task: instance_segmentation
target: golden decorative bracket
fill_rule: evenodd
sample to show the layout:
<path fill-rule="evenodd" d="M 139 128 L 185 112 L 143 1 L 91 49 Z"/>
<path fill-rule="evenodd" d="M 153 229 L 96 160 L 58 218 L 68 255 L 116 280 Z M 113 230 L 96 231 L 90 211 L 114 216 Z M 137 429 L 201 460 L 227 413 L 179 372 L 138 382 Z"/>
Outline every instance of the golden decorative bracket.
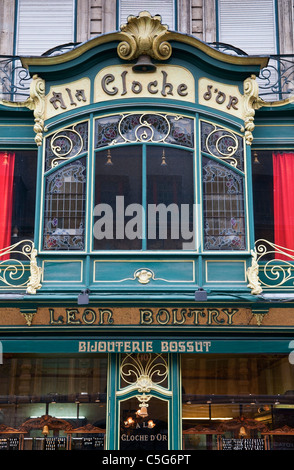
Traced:
<path fill-rule="evenodd" d="M 161 23 L 161 16 L 159 15 L 151 16 L 150 12 L 144 11 L 137 16 L 129 16 L 127 20 L 127 24 L 122 25 L 120 35 L 125 39 L 118 44 L 117 51 L 120 58 L 126 60 L 132 60 L 137 58 L 142 55 L 147 55 L 157 60 L 166 60 L 171 56 L 172 48 L 170 44 L 166 41 L 168 34 L 168 26 Z"/>
<path fill-rule="evenodd" d="M 251 251 L 252 259 L 252 263 L 250 267 L 248 267 L 246 274 L 247 274 L 247 278 L 249 282 L 247 286 L 247 287 L 251 288 L 251 294 L 253 295 L 257 295 L 262 293 L 262 289 L 261 284 L 259 278 L 259 266 L 257 260 L 257 254 L 256 249 L 252 250 Z"/>
<path fill-rule="evenodd" d="M 35 121 L 34 130 L 36 134 L 35 139 L 37 146 L 41 146 L 43 137 L 43 133 L 45 129 L 44 124 L 45 102 L 45 81 L 36 75 L 34 75 L 30 87 L 30 97 L 26 101 L 20 102 L 14 102 L 6 100 L 1 100 L 1 104 L 11 107 L 26 107 L 31 110 L 33 110 Z"/>
<path fill-rule="evenodd" d="M 37 251 L 34 247 L 31 252 L 30 267 L 30 273 L 31 273 L 27 287 L 27 293 L 30 294 L 36 294 L 36 291 L 42 287 L 41 281 L 42 269 L 42 268 L 37 265 Z"/>

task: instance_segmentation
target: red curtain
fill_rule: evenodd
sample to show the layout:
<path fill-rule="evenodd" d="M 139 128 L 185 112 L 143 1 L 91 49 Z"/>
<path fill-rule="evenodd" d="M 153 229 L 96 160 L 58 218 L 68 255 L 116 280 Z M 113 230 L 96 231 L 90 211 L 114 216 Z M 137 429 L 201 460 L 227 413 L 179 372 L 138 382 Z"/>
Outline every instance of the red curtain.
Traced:
<path fill-rule="evenodd" d="M 14 153 L 0 152 L 0 255 L 2 249 L 11 246 L 11 226 L 12 216 L 13 194 L 13 183 L 14 173 L 15 155 Z M 0 261 L 7 259 L 9 259 L 10 255 L 0 256 Z"/>
<path fill-rule="evenodd" d="M 274 218 L 275 244 L 288 249 L 294 250 L 294 153 L 279 153 L 273 154 L 273 181 L 274 203 Z M 277 253 L 276 258 L 290 261 L 288 257 L 278 253 Z"/>

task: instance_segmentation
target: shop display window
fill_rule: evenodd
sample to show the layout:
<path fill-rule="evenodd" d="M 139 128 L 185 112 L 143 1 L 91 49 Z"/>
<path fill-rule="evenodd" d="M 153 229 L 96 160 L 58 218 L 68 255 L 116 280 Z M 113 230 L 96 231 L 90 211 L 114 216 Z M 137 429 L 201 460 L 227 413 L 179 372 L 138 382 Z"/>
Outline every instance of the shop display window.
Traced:
<path fill-rule="evenodd" d="M 182 355 L 182 383 L 183 387 L 182 406 L 182 418 L 183 448 L 194 450 L 263 450 L 283 448 L 287 449 L 294 448 L 294 373 L 293 366 L 286 355 L 222 355 L 216 356 L 212 354 L 200 356 Z"/>
<path fill-rule="evenodd" d="M 2 448 L 18 446 L 18 449 L 31 450 L 66 450 L 75 449 L 86 450 L 91 448 L 95 450 L 104 449 L 106 425 L 107 362 L 107 356 L 102 354 L 94 358 L 67 356 L 44 356 L 9 354 L 4 354 L 3 363 L 0 369 L 0 435 Z"/>

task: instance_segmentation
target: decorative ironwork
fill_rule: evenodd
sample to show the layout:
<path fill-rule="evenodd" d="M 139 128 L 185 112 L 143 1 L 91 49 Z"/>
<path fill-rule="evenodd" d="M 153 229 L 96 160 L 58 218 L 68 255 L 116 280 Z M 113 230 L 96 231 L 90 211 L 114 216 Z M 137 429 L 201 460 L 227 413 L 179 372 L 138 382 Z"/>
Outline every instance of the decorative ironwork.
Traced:
<path fill-rule="evenodd" d="M 47 57 L 59 55 L 70 51 L 74 49 L 80 45 L 81 44 L 80 42 L 76 42 L 76 43 L 71 42 L 71 43 L 62 44 L 52 48 L 43 53 L 42 56 Z"/>
<path fill-rule="evenodd" d="M 87 151 L 88 141 L 88 122 L 83 122 L 61 130 L 59 130 L 46 139 L 46 150 L 45 171 L 46 171 L 59 165 L 63 161 L 68 160 L 79 155 L 81 153 Z"/>
<path fill-rule="evenodd" d="M 156 113 L 147 113 L 143 114 L 131 114 L 110 116 L 106 118 L 96 119 L 96 147 L 102 147 L 108 145 L 113 145 L 123 143 L 151 142 L 154 143 L 168 143 L 193 148 L 194 144 L 194 123 L 193 119 L 186 118 L 182 116 L 165 115 Z"/>
<path fill-rule="evenodd" d="M 264 99 L 276 101 L 277 100 L 282 100 L 292 96 L 294 99 L 294 55 L 271 55 L 268 66 L 262 69 L 258 77 L 259 89 L 259 96 Z"/>
<path fill-rule="evenodd" d="M 256 261 L 259 267 L 259 276 L 260 284 L 266 288 L 272 288 L 293 286 L 294 282 L 294 251 L 284 247 L 282 247 L 264 239 L 260 239 L 255 242 L 256 248 L 256 255 L 257 253 Z"/>
<path fill-rule="evenodd" d="M 133 389 L 141 393 L 149 393 L 153 389 L 157 389 L 159 385 L 163 383 L 167 379 L 168 371 L 168 364 L 161 354 L 156 354 L 146 353 L 144 354 L 129 354 L 124 357 L 121 364 L 121 370 L 120 368 L 121 377 L 125 383 L 129 385 Z"/>
<path fill-rule="evenodd" d="M 16 56 L 0 56 L 0 96 L 9 100 L 14 101 L 23 100 L 29 96 L 31 77 L 28 70 L 23 67 L 21 63 L 20 58 Z"/>
<path fill-rule="evenodd" d="M 260 294 L 262 291 L 261 284 L 259 278 L 259 268 L 257 260 L 257 254 L 256 250 L 251 250 L 252 259 L 252 263 L 250 267 L 247 270 L 247 278 L 249 282 L 247 286 L 251 289 L 251 294 L 256 295 Z"/>
<path fill-rule="evenodd" d="M 214 124 L 203 121 L 201 123 L 201 145 L 202 151 L 207 153 L 219 159 L 228 163 L 234 167 L 244 171 L 243 142 L 242 137 L 228 130 Z"/>
<path fill-rule="evenodd" d="M 13 245 L 0 250 L 0 282 L 7 288 L 20 288 L 27 289 L 27 293 L 31 294 L 35 294 L 37 290 L 41 288 L 41 269 L 37 264 L 37 251 L 34 247 L 34 243 L 30 240 L 22 240 Z M 29 261 L 29 268 L 30 276 L 27 277 L 28 265 L 25 261 Z"/>

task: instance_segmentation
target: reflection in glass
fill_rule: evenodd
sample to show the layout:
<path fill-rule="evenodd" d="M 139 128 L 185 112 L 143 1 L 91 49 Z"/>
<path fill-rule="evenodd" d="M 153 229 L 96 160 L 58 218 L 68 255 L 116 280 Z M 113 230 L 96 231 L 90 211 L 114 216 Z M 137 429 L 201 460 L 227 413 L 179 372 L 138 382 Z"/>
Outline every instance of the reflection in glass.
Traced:
<path fill-rule="evenodd" d="M 34 355 L 20 356 L 16 354 L 8 355 L 4 354 L 4 366 L 0 368 L 0 395 L 1 399 L 0 426 L 26 431 L 23 446 L 24 450 L 60 450 L 64 448 L 64 442 L 72 448 L 78 448 L 84 450 L 91 448 L 97 450 L 104 448 L 106 424 L 107 360 L 107 356 L 102 354 L 98 357 L 52 356 L 43 356 L 35 357 Z"/>
<path fill-rule="evenodd" d="M 195 244 L 193 226 L 194 197 L 193 168 L 193 153 L 187 150 L 156 146 L 147 146 L 147 190 L 148 224 L 148 233 L 147 248 L 151 250 L 165 249 L 170 250 L 174 249 L 176 250 L 185 248 L 185 243 L 189 245 L 188 249 L 195 249 Z"/>
<path fill-rule="evenodd" d="M 186 355 L 182 355 L 182 374 L 183 396 L 182 410 L 183 444 L 185 449 L 209 449 L 213 450 L 222 449 L 250 449 L 261 450 L 275 446 L 294 447 L 294 435 L 281 436 L 281 428 L 287 427 L 294 428 L 294 368 L 289 362 L 287 355 L 211 355 Z"/>
<path fill-rule="evenodd" d="M 135 397 L 120 403 L 120 450 L 146 450 L 150 451 L 157 450 L 168 450 L 168 403 L 153 396 L 149 402 L 147 410 L 148 414 L 142 417 L 138 414 L 139 404 L 138 400 Z"/>
<path fill-rule="evenodd" d="M 141 155 L 142 151 L 141 147 L 135 146 L 129 146 L 127 147 L 112 148 L 107 151 L 97 151 L 95 165 L 95 192 L 94 215 L 94 250 L 100 250 L 117 249 L 128 250 L 141 249 L 142 243 L 142 213 L 139 211 L 142 203 L 142 162 Z M 136 207 L 131 205 L 136 203 Z"/>

